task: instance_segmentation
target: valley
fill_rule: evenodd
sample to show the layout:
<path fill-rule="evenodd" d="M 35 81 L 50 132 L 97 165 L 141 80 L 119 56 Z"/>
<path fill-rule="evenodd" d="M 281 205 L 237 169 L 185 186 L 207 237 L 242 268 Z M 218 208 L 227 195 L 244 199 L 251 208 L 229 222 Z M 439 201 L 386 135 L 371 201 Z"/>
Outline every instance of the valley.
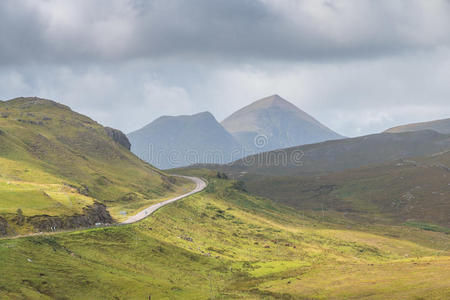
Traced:
<path fill-rule="evenodd" d="M 130 142 L 120 131 L 104 127 L 92 120 L 52 101 L 36 98 L 20 98 L 0 103 L 0 110 L 8 116 L 0 120 L 0 172 L 0 269 L 5 276 L 0 276 L 0 298 L 13 299 L 198 299 L 343 299 L 353 298 L 382 299 L 392 297 L 402 299 L 442 299 L 450 297 L 450 283 L 445 275 L 450 268 L 449 171 L 449 135 L 429 130 L 400 133 L 384 133 L 349 139 L 340 139 L 256 154 L 226 165 L 204 164 L 162 171 L 144 162 L 129 152 Z M 277 156 L 281 153 L 291 157 L 292 153 L 302 153 L 301 160 L 278 165 Z"/>
<path fill-rule="evenodd" d="M 450 300 L 450 0 L 417 1 L 331 0 L 169 0 L 0 0 L 0 300 L 422 300 Z"/>
<path fill-rule="evenodd" d="M 241 298 L 351 298 L 369 297 L 381 300 L 388 295 L 403 298 L 422 296 L 428 299 L 441 299 L 449 296 L 447 277 L 442 277 L 450 266 L 448 245 L 450 237 L 444 233 L 433 232 L 405 226 L 371 226 L 366 223 L 336 223 L 326 218 L 305 215 L 293 209 L 233 188 L 232 180 L 218 179 L 213 171 L 193 170 L 186 174 L 208 178 L 209 186 L 205 191 L 162 208 L 148 218 L 137 224 L 44 236 L 0 241 L 0 267 L 11 276 L 0 278 L 0 295 L 4 297 L 34 299 L 47 298 L 94 298 L 143 299 L 150 295 L 154 298 L 190 299 Z"/>

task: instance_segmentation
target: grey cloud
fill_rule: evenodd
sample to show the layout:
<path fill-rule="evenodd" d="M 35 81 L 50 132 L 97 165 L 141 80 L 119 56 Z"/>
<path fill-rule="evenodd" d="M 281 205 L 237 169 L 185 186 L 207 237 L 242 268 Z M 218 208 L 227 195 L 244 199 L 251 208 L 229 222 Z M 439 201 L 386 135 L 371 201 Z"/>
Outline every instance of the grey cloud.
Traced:
<path fill-rule="evenodd" d="M 352 136 L 376 132 L 399 124 L 448 117 L 450 93 L 448 81 L 450 77 L 450 1 L 392 0 L 366 1 L 337 0 L 333 1 L 269 0 L 148 0 L 121 1 L 113 0 L 81 0 L 67 1 L 5 0 L 0 2 L 0 100 L 21 96 L 38 96 L 62 102 L 104 124 L 128 132 L 143 126 L 161 115 L 191 114 L 209 109 L 219 120 L 254 100 L 277 92 L 341 134 Z"/>
<path fill-rule="evenodd" d="M 252 0 L 194 0 L 188 1 L 174 0 L 130 1 L 99 0 L 59 1 L 23 1 L 7 0 L 0 2 L 0 30 L 2 37 L 0 44 L 0 63 L 36 61 L 54 62 L 81 61 L 120 61 L 140 58 L 163 59 L 167 58 L 209 60 L 218 58 L 228 60 L 250 59 L 295 60 L 328 60 L 376 57 L 448 45 L 450 37 L 450 1 L 418 1 L 364 0 L 358 1 L 340 0 L 334 1 Z"/>

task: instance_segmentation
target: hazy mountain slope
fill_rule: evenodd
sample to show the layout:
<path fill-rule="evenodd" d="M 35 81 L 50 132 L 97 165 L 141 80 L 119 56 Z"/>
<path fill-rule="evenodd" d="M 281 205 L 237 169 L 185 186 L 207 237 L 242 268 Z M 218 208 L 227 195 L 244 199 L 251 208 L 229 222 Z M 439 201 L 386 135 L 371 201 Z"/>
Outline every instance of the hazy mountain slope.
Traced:
<path fill-rule="evenodd" d="M 327 140 L 338 139 L 343 137 L 323 125 L 291 103 L 277 95 L 273 95 L 259 100 L 239 110 L 228 117 L 221 123 L 250 153 L 254 153 L 295 146 L 320 142 Z"/>
<path fill-rule="evenodd" d="M 189 165 L 195 163 L 225 163 L 231 161 L 233 152 L 239 150 L 240 146 L 234 139 L 216 120 L 213 115 L 208 112 L 204 112 L 198 114 L 186 116 L 164 116 L 157 119 L 143 128 L 129 134 L 128 137 L 132 145 L 131 149 L 135 154 L 151 164 L 164 169 Z"/>
<path fill-rule="evenodd" d="M 386 162 L 404 158 L 431 154 L 450 149 L 450 136 L 431 131 L 419 131 L 415 132 L 375 134 L 356 138 L 338 140 L 303 146 L 262 153 L 244 158 L 235 162 L 229 166 L 222 166 L 223 169 L 233 173 L 246 172 L 255 174 L 274 175 L 317 174 L 362 167 L 366 165 Z"/>
<path fill-rule="evenodd" d="M 120 131 L 106 128 L 87 117 L 72 111 L 67 107 L 52 101 L 36 98 L 19 98 L 0 103 L 0 214 L 11 219 L 20 207 L 25 216 L 41 215 L 58 216 L 84 213 L 84 208 L 96 202 L 101 202 L 112 210 L 113 215 L 118 216 L 118 210 L 134 211 L 141 206 L 171 194 L 178 188 L 172 179 L 139 159 L 127 149 L 127 139 Z M 52 226 L 51 222 L 44 226 Z"/>
<path fill-rule="evenodd" d="M 346 217 L 361 218 L 369 218 L 378 222 L 386 221 L 400 223 L 406 222 L 434 230 L 439 230 L 422 223 L 435 224 L 445 226 L 450 233 L 450 152 L 445 152 L 434 156 L 395 161 L 391 163 L 317 176 L 303 177 L 296 176 L 268 177 L 248 181 L 247 185 L 249 190 L 259 195 L 264 196 L 303 210 L 334 211 L 345 213 Z"/>
<path fill-rule="evenodd" d="M 446 119 L 438 120 L 427 122 L 417 123 L 404 125 L 391 128 L 385 131 L 388 132 L 393 133 L 406 132 L 424 130 L 432 130 L 445 134 L 450 134 L 450 118 Z"/>

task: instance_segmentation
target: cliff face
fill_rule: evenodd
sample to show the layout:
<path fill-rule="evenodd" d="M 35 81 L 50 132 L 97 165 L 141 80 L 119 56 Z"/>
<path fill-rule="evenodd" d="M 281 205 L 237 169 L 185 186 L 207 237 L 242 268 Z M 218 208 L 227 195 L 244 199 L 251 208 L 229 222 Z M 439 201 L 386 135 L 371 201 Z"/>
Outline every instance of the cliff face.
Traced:
<path fill-rule="evenodd" d="M 126 135 L 119 130 L 113 128 L 107 127 L 105 127 L 105 130 L 108 136 L 109 136 L 117 143 L 121 145 L 127 149 L 130 150 L 131 146 L 131 144 L 128 139 Z"/>

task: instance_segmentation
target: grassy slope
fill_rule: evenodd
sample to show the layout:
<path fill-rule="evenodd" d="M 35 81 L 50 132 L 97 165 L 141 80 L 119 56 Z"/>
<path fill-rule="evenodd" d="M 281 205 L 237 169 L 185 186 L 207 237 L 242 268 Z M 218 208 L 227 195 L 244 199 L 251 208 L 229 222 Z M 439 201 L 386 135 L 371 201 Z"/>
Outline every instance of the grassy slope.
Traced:
<path fill-rule="evenodd" d="M 16 299 L 64 298 L 71 299 L 143 299 L 151 295 L 156 299 L 261 298 L 341 298 L 362 297 L 381 299 L 388 297 L 411 299 L 419 297 L 439 299 L 450 297 L 450 278 L 442 275 L 450 269 L 449 235 L 401 226 L 371 226 L 368 232 L 363 225 L 347 223 L 338 224 L 303 216 L 294 210 L 231 188 L 231 181 L 210 178 L 208 190 L 163 208 L 142 222 L 132 225 L 53 235 L 0 241 L 0 272 L 9 276 L 0 276 L 0 296 Z M 207 176 L 204 171 L 190 171 L 197 175 Z"/>
<path fill-rule="evenodd" d="M 82 208 L 96 200 L 104 203 L 110 208 L 113 216 L 119 217 L 119 211 L 135 212 L 138 208 L 190 189 L 192 185 L 179 178 L 175 185 L 170 177 L 138 159 L 124 147 L 114 142 L 106 133 L 104 127 L 85 116 L 74 112 L 67 107 L 51 101 L 37 98 L 20 98 L 0 103 L 0 214 L 10 219 L 17 209 L 21 208 L 26 216 L 38 214 L 59 215 L 71 215 L 81 212 Z"/>
<path fill-rule="evenodd" d="M 450 231 L 450 206 L 449 198 L 450 192 L 450 151 L 430 157 L 392 163 L 318 176 L 302 177 L 267 177 L 263 178 L 247 175 L 249 190 L 259 195 L 264 196 L 303 210 L 315 211 L 320 214 L 324 211 L 326 213 L 339 212 L 347 217 L 361 219 L 383 221 L 391 223 L 415 222 L 436 224 L 447 228 L 441 229 Z"/>

